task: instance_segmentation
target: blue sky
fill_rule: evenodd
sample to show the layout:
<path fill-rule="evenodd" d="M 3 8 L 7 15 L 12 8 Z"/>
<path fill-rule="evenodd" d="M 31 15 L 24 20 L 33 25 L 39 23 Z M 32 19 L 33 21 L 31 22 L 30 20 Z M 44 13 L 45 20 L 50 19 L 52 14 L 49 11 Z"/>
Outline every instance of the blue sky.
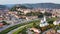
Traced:
<path fill-rule="evenodd" d="M 0 0 L 0 4 L 20 4 L 31 3 L 31 4 L 34 3 L 55 3 L 60 4 L 60 0 Z"/>

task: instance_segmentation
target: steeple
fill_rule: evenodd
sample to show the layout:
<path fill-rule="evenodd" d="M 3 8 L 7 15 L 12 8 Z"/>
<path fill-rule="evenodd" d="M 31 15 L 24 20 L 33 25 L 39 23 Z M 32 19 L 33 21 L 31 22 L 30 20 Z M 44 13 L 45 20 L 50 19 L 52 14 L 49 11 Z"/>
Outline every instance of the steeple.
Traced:
<path fill-rule="evenodd" d="M 44 16 L 43 19 L 42 18 L 40 23 L 46 22 L 46 16 Z"/>
<path fill-rule="evenodd" d="M 44 21 L 46 21 L 46 16 L 44 16 Z"/>
<path fill-rule="evenodd" d="M 46 20 L 46 16 L 44 16 L 43 19 L 42 18 L 39 26 L 41 27 L 48 26 L 49 25 Z"/>

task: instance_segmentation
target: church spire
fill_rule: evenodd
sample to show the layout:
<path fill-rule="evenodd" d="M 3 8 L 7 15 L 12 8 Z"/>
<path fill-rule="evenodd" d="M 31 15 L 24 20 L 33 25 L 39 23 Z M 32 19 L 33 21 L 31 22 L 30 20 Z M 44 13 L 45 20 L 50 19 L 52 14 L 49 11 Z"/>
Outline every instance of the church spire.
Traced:
<path fill-rule="evenodd" d="M 43 19 L 42 18 L 39 26 L 41 27 L 48 26 L 49 25 L 46 20 L 46 16 L 44 16 Z"/>
<path fill-rule="evenodd" d="M 46 16 L 44 16 L 44 21 L 46 21 Z"/>

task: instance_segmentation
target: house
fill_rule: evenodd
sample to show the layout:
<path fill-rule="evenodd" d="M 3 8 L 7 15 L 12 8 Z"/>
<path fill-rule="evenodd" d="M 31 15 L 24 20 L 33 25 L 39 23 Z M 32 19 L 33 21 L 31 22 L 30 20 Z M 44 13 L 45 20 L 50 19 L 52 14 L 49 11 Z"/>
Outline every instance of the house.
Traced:
<path fill-rule="evenodd" d="M 39 26 L 41 27 L 48 26 L 49 25 L 46 20 L 46 19 L 45 15 L 43 19 L 42 18 Z"/>
<path fill-rule="evenodd" d="M 30 9 L 27 9 L 22 12 L 25 14 L 32 12 L 30 10 Z"/>
<path fill-rule="evenodd" d="M 52 29 L 48 31 L 47 30 L 46 34 L 56 34 L 58 33 L 54 30 Z"/>
<path fill-rule="evenodd" d="M 39 12 L 44 13 L 47 11 L 43 10 Z"/>
<path fill-rule="evenodd" d="M 38 16 L 26 16 L 26 20 L 30 20 L 38 18 Z"/>
<path fill-rule="evenodd" d="M 57 30 L 58 33 L 60 33 L 60 30 Z"/>
<path fill-rule="evenodd" d="M 46 33 L 44 34 L 60 34 L 60 30 L 57 30 L 57 31 L 53 29 L 46 31 Z"/>
<path fill-rule="evenodd" d="M 18 16 L 20 20 L 21 19 L 25 19 L 27 17 L 25 16 Z"/>
<path fill-rule="evenodd" d="M 25 14 L 30 13 L 32 11 L 29 9 L 22 9 L 20 8 L 15 10 L 20 11 Z"/>
<path fill-rule="evenodd" d="M 58 15 L 52 14 L 52 16 L 53 18 L 57 16 Z"/>
<path fill-rule="evenodd" d="M 0 20 L 4 20 L 4 18 L 0 17 Z"/>
<path fill-rule="evenodd" d="M 52 23 L 55 25 L 59 25 L 60 24 L 60 20 L 57 20 Z"/>
<path fill-rule="evenodd" d="M 3 23 L 0 23 L 0 27 L 3 27 L 4 26 Z"/>
<path fill-rule="evenodd" d="M 56 30 L 58 31 L 56 32 L 60 34 L 60 30 Z"/>
<path fill-rule="evenodd" d="M 35 34 L 38 34 L 42 31 L 37 30 L 39 29 L 34 28 L 30 28 L 30 30 L 35 32 Z"/>
<path fill-rule="evenodd" d="M 8 14 L 17 14 L 17 12 L 15 11 L 9 11 Z"/>

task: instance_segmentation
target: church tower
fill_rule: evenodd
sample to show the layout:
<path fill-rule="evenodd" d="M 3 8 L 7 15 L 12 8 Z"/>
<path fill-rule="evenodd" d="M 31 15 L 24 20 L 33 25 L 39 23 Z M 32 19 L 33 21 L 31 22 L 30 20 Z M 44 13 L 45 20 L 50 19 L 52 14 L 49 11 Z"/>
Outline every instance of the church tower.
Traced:
<path fill-rule="evenodd" d="M 46 16 L 44 16 L 44 21 L 46 21 Z"/>
<path fill-rule="evenodd" d="M 49 25 L 48 24 L 46 20 L 46 16 L 44 16 L 42 20 L 41 18 L 40 27 L 42 27 Z"/>

